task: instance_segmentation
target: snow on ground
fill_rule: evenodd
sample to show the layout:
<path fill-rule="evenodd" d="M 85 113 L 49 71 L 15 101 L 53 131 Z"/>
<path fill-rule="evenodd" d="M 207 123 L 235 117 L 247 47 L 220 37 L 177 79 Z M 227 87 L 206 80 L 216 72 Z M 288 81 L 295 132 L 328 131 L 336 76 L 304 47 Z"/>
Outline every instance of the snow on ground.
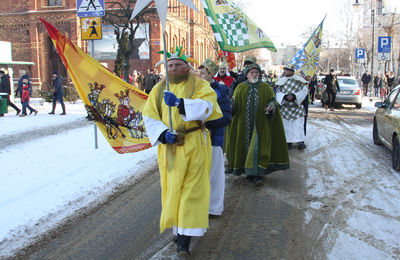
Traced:
<path fill-rule="evenodd" d="M 307 152 L 311 155 L 307 162 L 308 175 L 306 181 L 308 192 L 316 201 L 310 202 L 309 207 L 315 210 L 319 210 L 323 207 L 330 208 L 327 223 L 321 233 L 319 239 L 323 240 L 328 259 L 400 259 L 400 243 L 398 239 L 400 235 L 400 173 L 395 171 L 391 167 L 391 153 L 386 147 L 373 145 L 372 134 L 372 122 L 362 125 L 350 125 L 346 123 L 339 124 L 334 119 L 328 120 L 315 119 L 310 121 L 308 125 L 310 133 L 307 137 Z M 363 101 L 363 108 L 370 111 L 375 112 L 374 103 L 381 100 L 376 98 L 372 99 L 365 97 Z M 313 215 L 311 210 L 305 213 L 305 225 L 311 222 Z M 324 110 L 316 104 L 315 109 Z"/>
<path fill-rule="evenodd" d="M 132 183 L 143 174 L 157 168 L 156 155 L 156 149 L 152 148 L 138 153 L 118 154 L 110 146 L 99 130 L 98 133 L 98 149 L 94 149 L 94 130 L 93 123 L 89 125 L 55 135 L 48 136 L 25 143 L 8 146 L 0 151 L 0 213 L 0 258 L 10 256 L 14 250 L 26 245 L 37 236 L 47 231 L 81 208 L 93 206 L 100 202 L 115 191 L 118 187 Z M 86 113 L 82 103 L 74 104 L 67 104 L 67 116 L 48 115 L 50 104 L 32 103 L 33 107 L 39 110 L 38 115 L 23 118 L 15 116 L 15 112 L 10 108 L 9 113 L 0 119 L 0 136 L 8 136 L 16 138 L 25 131 L 35 129 L 39 131 L 67 123 L 73 124 L 84 119 Z M 58 106 L 57 114 L 61 112 Z"/>
<path fill-rule="evenodd" d="M 7 146 L 0 151 L 0 213 L 0 258 L 10 256 L 14 250 L 25 246 L 37 236 L 44 233 L 78 210 L 99 203 L 119 187 L 133 182 L 142 175 L 157 168 L 156 149 L 152 148 L 141 152 L 121 155 L 113 150 L 98 130 L 99 149 L 94 149 L 93 124 L 84 126 L 55 135 L 46 136 L 23 143 Z M 365 156 L 369 151 L 377 149 L 371 142 L 371 127 L 360 126 L 352 127 L 345 124 L 340 126 L 331 121 L 311 120 L 309 126 L 307 144 L 306 153 L 312 153 L 312 157 L 307 160 L 308 176 L 306 181 L 310 195 L 320 200 L 310 202 L 310 210 L 317 211 L 323 207 L 326 199 L 342 200 L 353 205 L 353 210 L 344 212 L 345 207 L 339 206 L 332 215 L 342 212 L 347 218 L 338 228 L 328 224 L 321 233 L 332 233 L 335 241 L 326 256 L 330 259 L 391 259 L 399 256 L 400 217 L 399 174 L 390 169 L 390 157 L 384 151 L 381 159 L 387 161 L 387 167 L 381 169 L 383 164 Z M 51 107 L 49 103 L 33 102 L 32 106 L 40 111 L 37 116 L 17 117 L 12 109 L 0 121 L 0 135 L 15 138 L 27 131 L 35 129 L 39 131 L 68 123 L 72 124 L 84 120 L 86 113 L 81 103 L 67 105 L 67 116 L 47 115 Z M 355 146 L 343 145 L 343 149 L 337 150 L 324 149 L 331 143 L 344 141 L 341 135 L 344 130 L 354 137 Z M 373 111 L 375 99 L 364 98 L 363 108 Z M 357 179 L 367 179 L 369 187 L 358 187 Z M 314 214 L 310 211 L 305 214 L 305 227 L 312 219 Z M 355 188 L 356 193 L 343 192 L 343 186 Z M 318 166 L 323 160 L 329 166 L 322 171 Z M 336 176 L 328 175 L 327 171 L 339 168 Z M 349 181 L 354 186 L 347 186 Z M 313 107 L 319 107 L 317 102 Z M 61 112 L 58 106 L 57 113 Z"/>

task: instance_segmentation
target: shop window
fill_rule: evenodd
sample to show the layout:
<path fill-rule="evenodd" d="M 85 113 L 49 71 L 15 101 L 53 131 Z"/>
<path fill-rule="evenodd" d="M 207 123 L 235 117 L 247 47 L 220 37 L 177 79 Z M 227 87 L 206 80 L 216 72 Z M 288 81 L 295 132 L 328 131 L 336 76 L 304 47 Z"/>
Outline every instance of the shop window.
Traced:
<path fill-rule="evenodd" d="M 62 0 L 48 0 L 48 6 L 62 6 Z"/>

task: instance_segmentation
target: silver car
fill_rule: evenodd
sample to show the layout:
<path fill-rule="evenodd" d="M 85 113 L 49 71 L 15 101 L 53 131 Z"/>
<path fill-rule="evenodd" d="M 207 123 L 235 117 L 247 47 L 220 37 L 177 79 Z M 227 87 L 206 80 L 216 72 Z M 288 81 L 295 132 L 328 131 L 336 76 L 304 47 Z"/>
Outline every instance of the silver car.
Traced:
<path fill-rule="evenodd" d="M 337 76 L 338 83 L 340 88 L 340 92 L 337 92 L 336 97 L 335 103 L 338 104 L 346 104 L 355 105 L 357 109 L 362 107 L 362 101 L 363 93 L 357 81 L 354 77 L 348 76 Z"/>
<path fill-rule="evenodd" d="M 400 170 L 400 113 L 400 85 L 395 88 L 392 91 L 386 99 L 382 102 L 376 102 L 374 107 L 378 107 L 374 115 L 373 128 L 373 140 L 376 145 L 384 145 L 392 151 L 392 167 L 396 170 Z"/>

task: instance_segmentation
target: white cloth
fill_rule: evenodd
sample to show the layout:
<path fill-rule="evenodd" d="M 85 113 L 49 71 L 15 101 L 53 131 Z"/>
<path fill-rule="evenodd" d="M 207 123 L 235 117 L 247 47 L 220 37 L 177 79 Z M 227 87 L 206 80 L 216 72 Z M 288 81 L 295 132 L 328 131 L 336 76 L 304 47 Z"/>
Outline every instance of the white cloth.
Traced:
<path fill-rule="evenodd" d="M 212 159 L 210 175 L 210 184 L 211 188 L 210 195 L 210 203 L 209 214 L 214 215 L 222 215 L 224 207 L 224 200 L 225 178 L 224 159 L 222 147 L 218 146 L 212 146 Z"/>
<path fill-rule="evenodd" d="M 199 99 L 192 100 L 188 99 L 184 99 L 184 103 L 186 115 L 181 115 L 184 121 L 191 121 L 198 120 L 203 121 L 207 119 L 211 114 L 213 110 L 213 105 L 206 101 Z M 158 139 L 162 132 L 170 128 L 165 125 L 162 121 L 156 120 L 146 116 L 143 116 L 144 123 L 146 127 L 146 132 L 150 140 L 152 146 L 156 146 L 161 143 Z"/>
<path fill-rule="evenodd" d="M 206 228 L 185 228 L 177 227 L 173 226 L 173 235 L 177 235 L 178 234 L 188 236 L 203 236 L 206 231 Z"/>
<path fill-rule="evenodd" d="M 301 117 L 295 120 L 287 120 L 283 118 L 282 119 L 282 120 L 284 127 L 286 138 L 286 142 L 289 143 L 303 142 L 305 141 L 304 128 L 304 117 Z"/>

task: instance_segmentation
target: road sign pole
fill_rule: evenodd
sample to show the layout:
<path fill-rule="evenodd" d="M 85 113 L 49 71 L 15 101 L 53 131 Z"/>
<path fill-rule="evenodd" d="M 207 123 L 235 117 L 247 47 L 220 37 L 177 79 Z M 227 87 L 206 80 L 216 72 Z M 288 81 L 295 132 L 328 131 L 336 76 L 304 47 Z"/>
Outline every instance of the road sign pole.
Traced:
<path fill-rule="evenodd" d="M 94 135 L 95 149 L 98 149 L 98 143 L 97 128 L 95 121 L 94 124 Z M 92 45 L 91 48 L 91 56 L 93 57 L 95 56 L 94 49 L 94 40 L 91 40 Z"/>

